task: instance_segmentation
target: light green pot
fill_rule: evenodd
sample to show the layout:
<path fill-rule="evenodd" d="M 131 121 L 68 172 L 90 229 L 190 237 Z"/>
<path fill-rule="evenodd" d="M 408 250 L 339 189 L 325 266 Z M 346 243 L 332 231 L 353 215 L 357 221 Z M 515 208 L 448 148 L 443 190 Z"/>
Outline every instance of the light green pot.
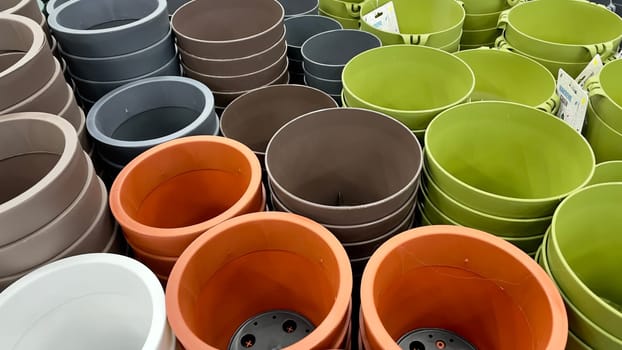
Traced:
<path fill-rule="evenodd" d="M 591 102 L 588 106 L 585 129 L 583 133 L 594 151 L 597 163 L 614 160 L 622 160 L 622 133 L 615 130 L 604 122 L 598 113 L 594 111 Z"/>
<path fill-rule="evenodd" d="M 552 215 L 556 207 L 563 198 L 585 185 L 592 176 L 595 164 L 594 155 L 586 140 L 562 120 L 552 115 L 528 106 L 507 102 L 482 101 L 460 105 L 439 114 L 428 127 L 425 138 L 426 149 L 425 160 L 432 179 L 447 194 L 470 208 L 492 215 L 510 218 L 540 218 Z"/>
<path fill-rule="evenodd" d="M 420 204 L 422 212 L 430 223 L 434 225 L 449 225 L 471 227 L 458 222 L 449 216 L 434 205 L 425 190 L 426 189 L 421 189 L 421 200 Z M 538 234 L 540 235 L 525 237 L 508 237 L 495 235 L 507 241 L 527 253 L 535 253 L 541 244 L 545 234 Z M 487 232 L 493 234 L 495 233 L 489 232 Z"/>
<path fill-rule="evenodd" d="M 597 53 L 606 58 L 614 54 L 622 39 L 622 19 L 612 11 L 607 10 L 604 6 L 581 0 L 550 0 L 523 2 L 509 10 L 503 12 L 499 19 L 499 28 L 505 29 L 505 37 L 512 46 L 530 55 L 553 61 L 566 62 L 583 62 L 591 60 Z"/>
<path fill-rule="evenodd" d="M 336 16 L 319 9 L 319 14 L 337 20 L 342 25 L 343 29 L 359 29 L 360 26 L 359 19 L 347 18 Z"/>
<path fill-rule="evenodd" d="M 361 9 L 361 30 L 367 31 L 379 37 L 384 45 L 394 45 L 398 44 L 421 45 L 440 48 L 452 43 L 460 37 L 465 16 L 465 11 L 461 4 L 455 0 L 369 0 L 363 3 Z M 400 33 L 394 33 L 374 28 L 362 19 L 365 15 L 390 1 L 393 1 Z"/>
<path fill-rule="evenodd" d="M 487 43 L 494 42 L 497 37 L 501 34 L 500 30 L 496 28 L 486 28 L 488 29 L 474 30 L 464 30 L 461 39 L 462 44 L 470 45 L 483 44 Z"/>
<path fill-rule="evenodd" d="M 517 238 L 542 235 L 550 225 L 552 218 L 551 216 L 542 218 L 532 219 L 511 219 L 494 216 L 479 212 L 464 205 L 449 196 L 429 177 L 428 171 L 424 166 L 424 171 L 423 184 L 430 201 L 434 204 L 436 208 L 461 225 L 477 229 L 500 236 Z"/>
<path fill-rule="evenodd" d="M 465 50 L 463 51 L 469 50 L 481 48 L 491 48 L 493 47 L 495 43 L 493 42 L 489 43 L 481 44 L 467 45 L 469 44 L 461 44 L 461 50 Z"/>
<path fill-rule="evenodd" d="M 459 51 L 461 47 L 461 40 L 459 36 L 454 42 L 444 47 L 441 47 L 440 49 L 449 53 L 455 53 Z"/>
<path fill-rule="evenodd" d="M 463 27 L 464 30 L 479 30 L 487 28 L 496 28 L 501 11 L 489 13 L 476 14 L 470 13 L 467 11 Z"/>
<path fill-rule="evenodd" d="M 603 162 L 596 165 L 594 174 L 588 185 L 616 182 L 622 182 L 622 160 L 620 161 L 613 161 Z"/>
<path fill-rule="evenodd" d="M 575 335 L 571 332 L 570 331 L 568 335 L 567 344 L 565 350 L 592 350 L 592 348 L 591 348 Z"/>
<path fill-rule="evenodd" d="M 481 100 L 512 101 L 534 107 L 550 113 L 555 113 L 559 106 L 559 98 L 556 93 L 556 81 L 554 77 L 545 67 L 530 59 L 512 52 L 484 48 L 458 52 L 456 56 L 464 60 L 471 68 L 475 74 L 476 86 L 471 98 L 472 101 Z"/>
<path fill-rule="evenodd" d="M 392 45 L 369 50 L 356 56 L 345 66 L 342 77 L 345 97 L 349 106 L 370 109 L 384 113 L 402 122 L 412 130 L 423 130 L 438 113 L 453 106 L 468 101 L 475 85 L 475 79 L 472 71 L 467 64 L 456 56 L 435 48 L 411 45 Z"/>
<path fill-rule="evenodd" d="M 487 14 L 501 11 L 515 5 L 520 1 L 517 0 L 462 0 L 467 14 Z"/>
<path fill-rule="evenodd" d="M 560 289 L 560 293 L 565 303 L 568 317 L 569 328 L 575 338 L 571 340 L 569 336 L 569 344 L 578 349 L 618 349 L 622 348 L 622 341 L 608 333 L 591 320 L 569 300 L 565 292 Z M 540 251 L 539 263 L 556 284 L 556 277 L 552 272 L 550 264 L 549 266 L 550 258 L 546 248 Z M 545 247 L 549 244 L 550 236 L 550 231 L 545 238 Z M 567 345 L 566 349 L 570 349 Z"/>
<path fill-rule="evenodd" d="M 620 276 L 622 264 L 622 236 L 618 230 L 622 225 L 622 217 L 620 207 L 622 200 L 622 183 L 609 183 L 590 186 L 573 194 L 561 203 L 554 216 L 546 251 L 551 271 L 560 289 L 566 294 L 568 301 L 575 305 L 588 319 L 616 338 L 622 339 L 622 280 Z M 618 341 L 618 347 L 598 347 L 604 349 L 622 349 L 622 342 Z M 595 346 L 586 338 L 577 334 L 590 345 Z"/>
<path fill-rule="evenodd" d="M 598 75 L 589 80 L 586 84 L 590 97 L 590 101 L 594 109 L 602 119 L 606 123 L 613 129 L 622 133 L 622 60 L 615 60 L 606 64 Z"/>
<path fill-rule="evenodd" d="M 328 14 L 338 17 L 354 19 L 358 19 L 360 16 L 360 12 L 361 6 L 360 1 L 353 1 L 331 0 L 319 0 L 319 9 Z"/>

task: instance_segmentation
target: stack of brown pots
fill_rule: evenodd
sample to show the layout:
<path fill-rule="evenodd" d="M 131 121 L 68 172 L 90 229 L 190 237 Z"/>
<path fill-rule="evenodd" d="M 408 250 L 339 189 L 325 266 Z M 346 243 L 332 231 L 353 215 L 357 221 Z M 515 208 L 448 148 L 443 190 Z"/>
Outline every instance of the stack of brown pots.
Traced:
<path fill-rule="evenodd" d="M 265 196 L 261 184 L 261 168 L 258 160 L 251 150 L 239 142 L 219 136 L 191 136 L 163 143 L 144 152 L 127 164 L 115 179 L 110 192 L 110 206 L 138 260 L 145 264 L 165 283 L 178 258 L 191 242 L 207 230 L 224 221 L 243 214 L 265 210 Z"/>
<path fill-rule="evenodd" d="M 70 122 L 77 132 L 83 148 L 89 151 L 90 147 L 85 129 L 85 117 L 83 112 L 78 106 L 70 86 L 65 82 L 59 62 L 54 58 L 46 40 L 44 32 L 39 25 L 30 19 L 22 16 L 0 13 L 0 69 L 0 120 L 4 114 L 23 112 L 43 112 L 58 115 Z"/>
<path fill-rule="evenodd" d="M 141 79 L 158 76 L 180 75 L 179 63 L 168 18 L 167 4 L 165 0 L 142 0 L 138 1 L 110 0 L 90 1 L 86 0 L 66 1 L 59 6 L 51 6 L 48 22 L 60 46 L 60 52 L 67 63 L 70 76 L 76 86 L 77 92 L 83 106 L 87 110 L 104 95 L 118 87 Z"/>
<path fill-rule="evenodd" d="M 108 207 L 106 190 L 102 182 L 95 174 L 92 163 L 81 148 L 74 128 L 60 117 L 45 113 L 27 112 L 3 116 L 0 120 L 0 225 L 2 233 L 0 240 L 0 291 L 27 273 L 50 262 L 70 256 L 93 252 L 122 252 L 123 236 L 115 234 L 114 223 Z"/>
<path fill-rule="evenodd" d="M 187 3 L 178 9 L 172 17 L 172 28 L 175 33 L 180 51 L 184 75 L 202 82 L 213 91 L 217 108 L 223 109 L 236 98 L 248 91 L 262 86 L 288 83 L 289 79 L 288 71 L 287 48 L 285 39 L 284 10 L 281 4 L 275 0 L 256 0 L 252 1 L 240 0 L 221 1 L 217 0 L 195 0 Z"/>

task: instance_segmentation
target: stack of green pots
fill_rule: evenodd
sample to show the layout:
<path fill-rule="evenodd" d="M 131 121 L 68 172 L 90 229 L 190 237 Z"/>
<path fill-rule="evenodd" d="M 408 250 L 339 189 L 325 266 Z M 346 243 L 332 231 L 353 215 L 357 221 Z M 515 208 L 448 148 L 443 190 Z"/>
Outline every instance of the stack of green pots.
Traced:
<path fill-rule="evenodd" d="M 461 49 L 470 49 L 483 46 L 492 47 L 496 39 L 499 35 L 499 31 L 497 24 L 500 16 L 503 11 L 516 4 L 518 0 L 465 0 L 463 1 L 466 12 L 466 16 L 463 28 L 463 34 L 461 40 Z"/>
<path fill-rule="evenodd" d="M 427 126 L 439 113 L 455 105 L 468 102 L 474 89 L 475 79 L 473 72 L 465 62 L 454 55 L 435 48 L 416 45 L 391 45 L 369 50 L 358 55 L 348 62 L 343 71 L 342 80 L 343 84 L 342 101 L 344 107 L 355 107 L 378 111 L 394 118 L 406 125 L 418 138 L 422 144 Z"/>
<path fill-rule="evenodd" d="M 576 78 L 598 53 L 604 61 L 608 59 L 614 55 L 622 40 L 622 18 L 601 5 L 582 0 L 548 0 L 523 2 L 512 8 L 503 12 L 499 19 L 499 28 L 504 29 L 504 33 L 496 41 L 497 47 L 503 47 L 536 60 L 557 76 L 560 68 Z"/>
<path fill-rule="evenodd" d="M 597 76 L 588 81 L 587 86 L 590 97 L 586 125 L 584 131 L 586 137 L 594 150 L 597 162 L 613 160 L 622 160 L 622 81 L 619 80 L 622 75 L 622 60 L 617 60 L 607 64 Z"/>
<path fill-rule="evenodd" d="M 619 204 L 622 197 L 622 182 L 595 184 L 575 193 L 562 202 L 555 213 L 552 224 L 537 258 L 540 264 L 552 278 L 559 288 L 566 305 L 570 331 L 566 350 L 615 349 L 622 349 L 622 280 L 617 278 L 622 261 L 622 255 L 618 254 L 622 246 L 622 236 L 613 228 L 619 228 L 622 224 L 619 208 Z"/>
<path fill-rule="evenodd" d="M 419 45 L 439 48 L 448 52 L 455 52 L 459 50 L 463 24 L 465 20 L 465 9 L 458 0 L 367 0 L 362 3 L 360 12 L 361 16 L 360 25 L 362 30 L 372 33 L 379 37 L 384 45 L 395 45 L 400 44 Z M 398 23 L 399 33 L 389 31 L 378 28 L 362 19 L 368 14 L 384 5 L 392 1 Z"/>
<path fill-rule="evenodd" d="M 566 196 L 587 184 L 594 171 L 594 155 L 588 143 L 574 130 L 563 121 L 552 115 L 528 106 L 507 102 L 484 101 L 460 105 L 446 111 L 436 117 L 427 130 L 424 172 L 422 183 L 420 209 L 423 224 L 446 224 L 470 227 L 496 235 L 508 241 L 533 256 L 539 247 L 550 224 L 556 207 Z"/>
<path fill-rule="evenodd" d="M 364 0 L 351 0 L 347 1 L 341 0 L 319 0 L 319 14 L 325 16 L 332 18 L 340 22 L 344 29 L 359 29 L 359 23 L 361 4 Z"/>

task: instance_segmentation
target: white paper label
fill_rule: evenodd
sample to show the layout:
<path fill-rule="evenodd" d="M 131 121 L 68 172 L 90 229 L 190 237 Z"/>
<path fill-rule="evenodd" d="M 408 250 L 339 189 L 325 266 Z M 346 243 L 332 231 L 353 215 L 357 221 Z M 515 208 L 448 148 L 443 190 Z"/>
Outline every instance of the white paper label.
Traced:
<path fill-rule="evenodd" d="M 385 31 L 389 32 L 400 33 L 396 14 L 393 2 L 391 1 L 370 12 L 363 17 L 364 21 L 374 28 Z"/>
<path fill-rule="evenodd" d="M 583 128 L 588 104 L 588 93 L 571 76 L 561 69 L 559 71 L 557 87 L 557 92 L 560 97 L 560 107 L 557 115 L 568 124 L 581 134 Z"/>
<path fill-rule="evenodd" d="M 585 86 L 585 82 L 590 78 L 596 75 L 601 71 L 604 66 L 600 55 L 598 53 L 580 74 L 576 78 L 577 83 L 583 88 Z"/>

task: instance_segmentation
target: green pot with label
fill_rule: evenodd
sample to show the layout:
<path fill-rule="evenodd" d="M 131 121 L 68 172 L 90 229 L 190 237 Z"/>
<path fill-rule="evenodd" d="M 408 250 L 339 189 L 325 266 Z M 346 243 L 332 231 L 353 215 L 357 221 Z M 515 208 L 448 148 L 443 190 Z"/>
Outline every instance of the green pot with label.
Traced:
<path fill-rule="evenodd" d="M 321 8 L 318 10 L 320 15 L 328 17 L 336 20 L 342 25 L 343 29 L 359 29 L 360 26 L 359 19 L 346 17 L 342 17 L 331 14 L 324 11 Z"/>
<path fill-rule="evenodd" d="M 466 13 L 461 3 L 455 0 L 370 0 L 362 3 L 361 8 L 361 30 L 367 31 L 379 37 L 384 45 L 394 45 L 401 44 L 429 46 L 439 48 L 444 47 L 452 43 L 461 36 L 462 28 Z M 375 27 L 364 19 L 367 15 L 389 2 L 393 3 L 399 29 L 399 33 L 389 31 Z"/>
<path fill-rule="evenodd" d="M 443 110 L 465 102 L 469 99 L 475 86 L 475 79 L 472 71 L 464 61 L 454 55 L 438 49 L 414 45 L 391 45 L 369 50 L 356 56 L 345 66 L 342 77 L 344 96 L 349 106 L 370 109 L 386 114 L 402 122 L 412 130 L 424 130 L 433 118 Z"/>
<path fill-rule="evenodd" d="M 505 30 L 505 37 L 512 46 L 527 54 L 548 60 L 562 62 L 583 62 L 590 61 L 596 54 L 600 54 L 604 59 L 615 53 L 622 40 L 622 19 L 618 15 L 601 5 L 582 0 L 548 0 L 546 1 L 533 1 L 523 2 L 512 8 L 503 12 L 500 17 L 498 27 Z"/>
<path fill-rule="evenodd" d="M 588 184 L 589 185 L 616 182 L 622 182 L 622 160 L 618 161 L 609 161 L 600 163 L 596 165 L 594 175 Z"/>
<path fill-rule="evenodd" d="M 533 60 L 515 53 L 494 49 L 481 48 L 459 52 L 455 55 L 465 61 L 471 68 L 475 75 L 476 87 L 471 97 L 472 101 L 484 100 L 511 101 L 537 108 L 550 113 L 555 113 L 559 106 L 559 98 L 556 93 L 556 79 L 545 67 Z"/>
<path fill-rule="evenodd" d="M 602 120 L 614 130 L 618 132 L 622 133 L 622 79 L 622 60 L 615 60 L 606 64 L 602 69 L 598 75 L 587 81 L 586 85 L 590 98 L 590 102 Z"/>
<path fill-rule="evenodd" d="M 583 133 L 594 151 L 597 163 L 613 160 L 622 160 L 622 133 L 617 131 L 607 124 L 594 109 L 591 103 L 588 106 L 586 121 Z"/>

